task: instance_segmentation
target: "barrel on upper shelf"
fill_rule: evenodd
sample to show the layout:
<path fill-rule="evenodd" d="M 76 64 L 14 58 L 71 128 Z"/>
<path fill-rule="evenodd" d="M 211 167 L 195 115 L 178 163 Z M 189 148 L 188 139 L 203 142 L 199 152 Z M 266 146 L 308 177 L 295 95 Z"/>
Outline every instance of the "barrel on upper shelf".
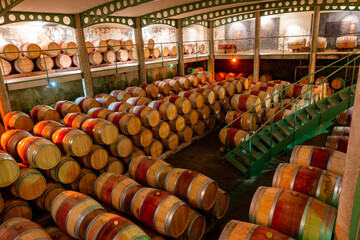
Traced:
<path fill-rule="evenodd" d="M 41 53 L 41 49 L 39 45 L 32 43 L 27 43 L 29 42 L 22 44 L 19 49 L 21 52 L 21 54 L 19 54 L 23 57 L 26 57 L 30 59 L 36 59 L 40 57 Z"/>
<path fill-rule="evenodd" d="M 305 48 L 306 46 L 306 39 L 301 37 L 298 37 L 294 38 L 290 38 L 287 42 L 288 49 L 295 50 L 301 50 Z"/>
<path fill-rule="evenodd" d="M 339 49 L 352 49 L 357 47 L 357 40 L 358 42 L 357 36 L 341 36 L 336 39 L 336 48 Z"/>
<path fill-rule="evenodd" d="M 12 44 L 5 44 L 1 46 L 0 47 L 0 57 L 8 61 L 13 61 L 19 58 L 20 56 L 20 55 L 18 47 Z"/>

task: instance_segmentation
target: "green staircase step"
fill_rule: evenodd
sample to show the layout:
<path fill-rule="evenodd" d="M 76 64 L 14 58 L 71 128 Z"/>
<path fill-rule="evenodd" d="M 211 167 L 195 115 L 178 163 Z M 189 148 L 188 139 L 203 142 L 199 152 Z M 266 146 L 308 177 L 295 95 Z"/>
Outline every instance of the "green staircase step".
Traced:
<path fill-rule="evenodd" d="M 234 151 L 233 152 L 236 156 L 240 158 L 240 160 L 244 163 L 241 163 L 245 166 L 250 166 L 251 164 L 251 156 L 247 155 L 241 151 L 245 151 L 242 149 L 237 149 Z"/>
<path fill-rule="evenodd" d="M 257 160 L 261 159 L 262 155 L 262 154 L 256 151 L 252 148 L 251 147 L 251 152 L 249 147 L 250 146 L 248 146 L 244 144 L 245 145 L 241 145 L 242 148 Z"/>
<path fill-rule="evenodd" d="M 277 130 L 273 129 L 272 134 L 275 139 L 280 142 L 284 140 L 286 138 Z M 271 129 L 268 129 L 268 131 L 271 135 Z"/>
<path fill-rule="evenodd" d="M 322 103 L 316 103 L 316 105 L 320 110 L 321 113 L 324 113 L 326 110 L 327 112 L 328 106 Z"/>
<path fill-rule="evenodd" d="M 350 98 L 350 95 L 347 93 L 339 93 L 339 96 L 342 101 L 346 100 L 346 99 Z"/>
<path fill-rule="evenodd" d="M 258 134 L 258 135 L 264 143 L 265 143 L 269 146 L 271 146 L 271 142 L 272 140 L 269 136 L 269 132 L 265 131 L 263 131 Z M 277 144 L 274 142 L 273 140 L 273 144 Z M 273 128 L 273 132 L 275 131 Z"/>
<path fill-rule="evenodd" d="M 288 135 L 292 134 L 293 131 L 292 130 L 289 126 L 284 124 L 285 123 L 280 122 L 276 122 L 275 125 L 279 127 L 286 135 Z"/>
<path fill-rule="evenodd" d="M 224 159 L 227 161 L 237 169 L 241 172 L 244 173 L 248 170 L 248 166 L 245 166 L 235 159 L 228 155 L 226 155 L 225 154 Z"/>
<path fill-rule="evenodd" d="M 329 98 L 327 99 L 329 103 L 330 108 L 331 107 L 338 105 L 340 103 L 337 99 L 333 98 Z"/>
<path fill-rule="evenodd" d="M 251 144 L 254 146 L 264 154 L 268 152 L 269 150 L 267 147 L 258 140 L 253 140 L 252 139 Z"/>
<path fill-rule="evenodd" d="M 304 124 L 307 124 L 305 123 L 309 122 L 309 120 L 306 114 L 304 113 L 306 112 L 302 113 L 298 112 L 297 115 L 296 115 L 299 120 Z"/>
<path fill-rule="evenodd" d="M 319 114 L 315 109 L 311 108 L 305 108 L 306 112 L 313 118 L 315 118 L 319 116 Z"/>
<path fill-rule="evenodd" d="M 289 124 L 292 128 L 295 128 L 295 130 L 301 127 L 301 125 L 295 120 L 291 118 L 285 118 L 285 119 Z"/>

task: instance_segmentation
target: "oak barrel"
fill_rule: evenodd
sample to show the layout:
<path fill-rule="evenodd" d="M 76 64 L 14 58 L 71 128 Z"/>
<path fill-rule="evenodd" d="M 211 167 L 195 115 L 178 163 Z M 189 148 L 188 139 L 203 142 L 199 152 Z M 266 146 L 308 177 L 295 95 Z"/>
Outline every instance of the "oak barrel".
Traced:
<path fill-rule="evenodd" d="M 10 130 L 5 132 L 1 137 L 1 145 L 2 149 L 3 149 L 12 156 L 16 158 L 19 157 L 17 150 L 17 147 L 18 143 L 24 138 L 33 136 L 28 132 L 23 130 L 16 129 L 14 130 Z"/>
<path fill-rule="evenodd" d="M 171 89 L 171 88 L 170 84 L 164 81 L 155 81 L 154 84 L 157 88 L 158 87 L 160 93 L 166 95 L 168 95 Z"/>
<path fill-rule="evenodd" d="M 175 133 L 171 132 L 167 138 L 165 138 L 161 139 L 162 142 L 164 147 L 167 149 L 171 150 L 176 148 L 179 144 L 179 136 Z"/>
<path fill-rule="evenodd" d="M 185 125 L 184 129 L 182 131 L 178 131 L 177 133 L 179 137 L 180 140 L 184 142 L 188 142 L 191 141 L 192 138 L 194 134 L 194 132 L 193 128 L 189 127 L 190 126 Z"/>
<path fill-rule="evenodd" d="M 182 131 L 185 127 L 185 119 L 184 117 L 180 115 L 176 115 L 176 117 L 174 119 L 169 121 L 168 123 L 170 127 L 171 131 L 175 132 Z"/>
<path fill-rule="evenodd" d="M 153 136 L 156 138 L 160 139 L 167 138 L 169 135 L 171 131 L 169 124 L 166 122 L 161 120 L 159 124 L 156 127 L 152 128 Z"/>
<path fill-rule="evenodd" d="M 99 52 L 96 51 L 89 54 L 89 61 L 91 65 L 96 65 L 94 66 L 100 65 L 103 61 L 103 55 Z"/>
<path fill-rule="evenodd" d="M 117 52 L 116 53 L 116 60 L 121 62 L 125 62 L 128 61 L 130 56 L 129 57 L 129 52 L 126 50 L 121 50 Z"/>
<path fill-rule="evenodd" d="M 179 114 L 185 114 L 189 113 L 192 107 L 191 104 L 191 102 L 186 98 L 178 96 L 168 96 L 164 98 L 164 102 L 165 101 L 175 104 L 176 107 Z"/>
<path fill-rule="evenodd" d="M 215 101 L 216 97 L 215 92 L 209 89 L 199 88 L 197 88 L 192 90 L 192 91 L 195 92 L 202 94 L 204 98 L 205 102 L 205 104 L 213 104 Z"/>
<path fill-rule="evenodd" d="M 118 101 L 121 101 L 126 102 L 127 99 L 133 96 L 129 93 L 123 90 L 114 90 L 109 94 L 115 97 Z"/>
<path fill-rule="evenodd" d="M 89 110 L 87 114 L 92 118 L 99 118 L 106 119 L 109 114 L 113 112 L 112 111 L 105 107 L 96 107 L 98 108 L 93 108 Z"/>
<path fill-rule="evenodd" d="M 125 101 L 133 106 L 135 106 L 148 105 L 151 101 L 151 99 L 144 97 L 133 97 L 126 100 L 128 101 Z"/>
<path fill-rule="evenodd" d="M 235 110 L 246 111 L 251 110 L 255 112 L 259 112 L 261 108 L 260 102 L 261 102 L 259 97 L 247 94 L 235 94 L 231 99 L 231 106 L 233 110 Z"/>
<path fill-rule="evenodd" d="M 34 126 L 33 131 L 34 135 L 37 136 L 45 138 L 51 141 L 52 139 L 53 134 L 60 128 L 64 127 L 65 126 L 60 123 L 55 121 L 50 120 L 47 120 L 39 122 Z"/>
<path fill-rule="evenodd" d="M 165 101 L 160 100 L 156 100 L 149 103 L 148 106 L 155 109 L 159 111 L 162 119 L 165 120 L 172 120 L 176 117 L 177 113 L 177 109 L 175 104 Z"/>
<path fill-rule="evenodd" d="M 189 100 L 191 104 L 194 109 L 198 109 L 202 107 L 203 106 L 205 102 L 204 98 L 201 94 L 193 92 L 187 91 L 189 92 L 183 91 L 179 93 L 178 96 L 183 97 L 189 99 Z"/>
<path fill-rule="evenodd" d="M 108 148 L 113 156 L 118 157 L 123 157 L 121 158 L 127 157 L 130 155 L 133 150 L 133 141 L 128 137 L 124 135 L 120 134 L 115 142 L 116 143 L 110 144 Z"/>
<path fill-rule="evenodd" d="M 170 87 L 171 91 L 176 92 L 178 92 L 180 88 L 180 84 L 179 81 L 177 81 L 173 79 L 164 79 L 166 80 L 162 80 L 170 85 Z"/>
<path fill-rule="evenodd" d="M 130 156 L 123 159 L 125 164 L 128 166 L 133 159 L 139 156 L 145 156 L 145 152 L 139 148 L 135 147 L 134 148 L 133 152 L 129 155 Z"/>
<path fill-rule="evenodd" d="M 190 127 L 195 131 L 193 132 L 195 135 L 199 135 L 198 136 L 203 134 L 205 132 L 206 126 L 205 122 L 201 120 L 200 120 L 195 124 Z"/>
<path fill-rule="evenodd" d="M 0 60 L 0 64 L 1 74 L 2 72 L 3 76 L 6 76 L 10 74 L 12 70 L 12 65 L 7 60 L 1 59 Z"/>
<path fill-rule="evenodd" d="M 63 41 L 59 43 L 59 45 L 63 54 L 65 54 L 69 56 L 71 56 L 75 55 L 78 51 L 77 47 L 78 47 L 76 43 L 71 41 Z"/>
<path fill-rule="evenodd" d="M 93 138 L 94 141 L 100 144 L 106 145 L 110 145 L 114 143 L 119 135 L 119 131 L 116 125 L 106 120 L 102 119 L 97 119 L 92 118 L 87 120 L 82 124 L 81 129 L 86 133 Z"/>
<path fill-rule="evenodd" d="M 157 87 L 153 84 L 144 84 L 140 86 L 147 94 L 147 97 L 152 98 L 153 98 L 153 99 L 157 97 L 159 93 L 159 91 L 158 87 Z"/>
<path fill-rule="evenodd" d="M 54 60 L 50 57 L 46 55 L 42 55 L 42 56 L 36 59 L 35 62 L 37 68 L 42 71 L 49 71 L 54 68 Z"/>
<path fill-rule="evenodd" d="M 195 125 L 199 120 L 199 114 L 196 110 L 192 109 L 188 114 L 183 115 L 184 119 L 185 119 L 185 123 L 188 125 Z"/>
<path fill-rule="evenodd" d="M 99 40 L 93 40 L 92 43 L 95 49 L 95 51 L 97 51 L 101 53 L 105 52 L 108 48 L 108 45 L 106 41 L 105 40 L 101 40 L 97 39 Z"/>
<path fill-rule="evenodd" d="M 154 157 L 158 157 L 163 153 L 164 147 L 162 142 L 157 139 L 153 139 L 152 143 L 147 147 L 144 148 L 144 151 L 146 155 Z"/>
<path fill-rule="evenodd" d="M 51 120 L 55 121 L 60 122 L 60 114 L 53 108 L 46 105 L 36 105 L 30 112 L 30 116 L 34 121 L 35 122 L 39 122 L 45 120 Z"/>
<path fill-rule="evenodd" d="M 121 42 L 122 41 L 113 39 L 109 39 L 107 40 L 106 41 L 108 46 L 110 50 L 117 52 L 121 49 Z"/>
<path fill-rule="evenodd" d="M 229 194 L 219 188 L 218 187 L 216 201 L 211 209 L 205 212 L 206 214 L 211 216 L 217 219 L 221 219 L 226 213 L 229 205 Z"/>
<path fill-rule="evenodd" d="M 72 102 L 65 100 L 61 101 L 59 101 L 54 104 L 54 109 L 60 113 L 62 117 L 64 117 L 68 114 L 70 113 L 74 113 L 81 112 L 81 108 L 77 105 Z"/>
<path fill-rule="evenodd" d="M 53 58 L 59 55 L 61 50 L 59 44 L 58 44 L 54 42 L 46 42 L 40 46 L 42 50 L 42 52 L 41 53 Z"/>
<path fill-rule="evenodd" d="M 124 170 L 124 165 L 122 161 L 114 157 L 110 156 L 108 162 L 105 167 L 99 170 L 100 173 L 106 173 L 104 172 L 112 173 L 123 174 Z"/>
<path fill-rule="evenodd" d="M 226 92 L 225 88 L 219 85 L 206 85 L 202 87 L 202 88 L 206 89 L 210 89 L 210 90 L 214 91 L 215 95 L 217 100 L 221 100 L 225 98 L 226 96 Z"/>
<path fill-rule="evenodd" d="M 247 140 L 250 136 L 246 131 L 240 130 L 236 128 L 222 128 L 220 131 L 219 135 L 219 139 L 220 141 L 223 145 L 227 145 L 231 148 L 237 147 L 239 145 L 243 142 Z"/>
<path fill-rule="evenodd" d="M 19 58 L 20 56 L 19 50 L 18 47 L 13 44 L 5 44 L 1 46 L 0 47 L 0 57 L 8 61 L 13 61 Z"/>
<path fill-rule="evenodd" d="M 109 94 L 106 94 L 102 93 L 104 94 L 99 94 L 94 98 L 104 107 L 108 107 L 111 103 L 116 102 L 117 102 L 117 99 Z"/>
<path fill-rule="evenodd" d="M 109 154 L 107 150 L 101 146 L 97 145 L 92 145 L 88 154 L 84 156 L 79 159 L 85 167 L 97 170 L 104 168 L 108 162 Z"/>
<path fill-rule="evenodd" d="M 139 132 L 141 128 L 142 124 L 140 119 L 136 116 L 132 114 L 124 112 L 112 112 L 114 113 L 110 113 L 107 117 L 107 120 L 118 126 L 121 132 L 126 135 L 137 135 Z"/>
<path fill-rule="evenodd" d="M 63 120 L 66 126 L 74 128 L 80 129 L 82 124 L 88 119 L 91 117 L 86 114 L 82 113 L 70 113 L 66 115 Z"/>
<path fill-rule="evenodd" d="M 351 108 L 349 109 L 344 111 L 338 115 L 337 115 L 336 119 L 336 123 L 341 126 L 351 126 L 352 115 L 353 113 L 353 108 Z M 4 121 L 5 123 L 5 120 Z"/>
<path fill-rule="evenodd" d="M 189 224 L 183 235 L 178 238 L 180 240 L 186 240 L 190 239 L 194 240 L 198 240 L 202 239 L 203 234 L 204 235 L 206 227 L 206 221 L 205 217 L 194 210 L 190 208 L 189 215 L 190 215 L 190 219 Z"/>
<path fill-rule="evenodd" d="M 108 50 L 104 52 L 103 55 L 104 62 L 109 63 L 114 63 L 116 60 L 116 56 L 114 52 L 115 51 L 109 50 Z"/>
<path fill-rule="evenodd" d="M 137 135 L 132 136 L 133 141 L 136 146 L 141 147 L 148 147 L 151 143 L 153 140 L 153 135 L 152 131 L 147 128 L 143 127 L 142 127 Z"/>
<path fill-rule="evenodd" d="M 339 49 L 352 49 L 357 47 L 357 36 L 341 36 L 336 39 L 336 48 Z"/>
<path fill-rule="evenodd" d="M 74 103 L 78 105 L 82 110 L 83 113 L 87 113 L 91 108 L 100 107 L 101 107 L 101 104 L 99 102 L 92 98 L 86 97 L 80 97 L 76 99 Z"/>
<path fill-rule="evenodd" d="M 332 132 L 332 136 L 348 136 L 349 138 L 350 132 L 350 127 L 339 126 L 335 126 L 337 127 L 334 127 Z"/>
<path fill-rule="evenodd" d="M 245 130 L 248 131 L 252 131 L 256 129 L 257 127 L 257 122 L 256 118 L 253 114 L 240 111 L 228 111 L 225 117 L 225 123 L 231 127 L 232 127 Z"/>
<path fill-rule="evenodd" d="M 30 239 L 28 240 L 35 239 L 48 240 L 52 240 L 52 239 L 49 235 L 45 230 L 45 229 L 36 223 L 24 218 L 18 217 L 16 217 L 8 220 L 1 225 L 0 226 L 0 240 L 15 240 L 19 239 L 24 240 Z"/>
<path fill-rule="evenodd" d="M 159 111 L 147 106 L 135 106 L 129 110 L 129 113 L 131 113 L 140 118 L 141 121 L 144 126 L 149 127 L 154 127 L 158 125 L 161 119 L 161 116 Z"/>
<path fill-rule="evenodd" d="M 108 107 L 108 109 L 115 112 L 128 112 L 133 106 L 130 104 L 126 102 L 122 101 L 118 102 L 111 103 Z M 130 96 L 131 98 L 131 95 Z"/>
<path fill-rule="evenodd" d="M 4 204 L 3 209 L 0 213 L 0 224 L 10 219 L 18 217 L 25 218 L 31 221 L 33 213 L 32 210 L 27 202 L 23 200 L 21 200 L 11 196 L 8 196 L 4 198 Z"/>
<path fill-rule="evenodd" d="M 63 156 L 58 164 L 53 168 L 49 170 L 48 169 L 49 176 L 50 174 L 51 178 L 58 182 L 65 184 L 69 184 L 73 182 L 77 179 L 81 169 L 80 165 L 76 160 L 72 158 L 67 156 Z"/>
<path fill-rule="evenodd" d="M 124 90 L 129 93 L 134 97 L 144 97 L 144 99 L 147 95 L 145 91 L 140 87 L 129 87 Z"/>
<path fill-rule="evenodd" d="M 75 182 L 73 182 L 70 186 L 74 191 L 81 192 L 81 193 L 91 195 L 94 191 L 94 184 L 97 178 L 97 176 L 93 171 L 89 170 L 90 169 L 82 168 L 79 175 Z"/>
<path fill-rule="evenodd" d="M 86 41 L 85 44 L 87 53 L 89 54 L 95 51 L 93 43 L 90 41 Z"/>
<path fill-rule="evenodd" d="M 15 182 L 18 178 L 20 174 L 20 169 L 17 163 L 13 157 L 7 153 L 4 153 L 6 152 L 0 150 L 0 168 L 2 172 L 0 175 L 0 187 L 5 187 L 10 185 Z"/>
<path fill-rule="evenodd" d="M 55 59 L 55 66 L 58 68 L 62 69 L 66 69 L 70 67 L 71 67 L 72 63 L 72 61 L 71 57 L 65 54 L 59 54 Z"/>
<path fill-rule="evenodd" d="M 349 137 L 345 136 L 328 136 L 327 139 L 325 146 L 331 149 L 334 149 L 345 153 L 347 152 Z"/>
<path fill-rule="evenodd" d="M 57 183 L 48 182 L 46 186 L 45 190 L 41 195 L 41 196 L 34 200 L 34 203 L 40 208 L 46 210 L 50 212 L 51 210 L 51 205 L 53 201 L 61 192 L 65 191 L 64 187 L 61 184 Z"/>

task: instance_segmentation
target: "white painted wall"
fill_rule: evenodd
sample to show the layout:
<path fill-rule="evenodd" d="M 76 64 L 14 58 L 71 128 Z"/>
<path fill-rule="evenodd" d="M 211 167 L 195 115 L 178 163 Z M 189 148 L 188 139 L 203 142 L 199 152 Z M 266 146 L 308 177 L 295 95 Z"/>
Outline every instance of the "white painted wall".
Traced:
<path fill-rule="evenodd" d="M 279 31 L 281 36 L 285 36 L 304 35 L 310 35 L 311 33 L 311 20 L 312 12 L 300 12 L 298 13 L 290 13 L 278 15 L 273 15 L 279 17 L 280 17 L 280 31 Z"/>
<path fill-rule="evenodd" d="M 186 41 L 198 41 L 207 40 L 207 28 L 203 26 L 197 25 L 193 25 L 183 28 L 183 40 Z"/>
<path fill-rule="evenodd" d="M 175 28 L 168 25 L 162 24 L 154 24 L 156 25 L 151 25 L 147 26 L 142 29 L 143 38 L 146 39 L 153 39 L 156 43 L 175 42 L 176 42 L 176 38 L 175 33 L 176 29 Z"/>

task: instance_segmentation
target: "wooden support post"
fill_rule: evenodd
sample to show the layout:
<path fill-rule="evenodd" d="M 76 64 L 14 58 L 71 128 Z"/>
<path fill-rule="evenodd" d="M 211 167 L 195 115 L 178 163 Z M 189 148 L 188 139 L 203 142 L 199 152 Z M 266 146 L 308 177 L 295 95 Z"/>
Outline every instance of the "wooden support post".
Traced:
<path fill-rule="evenodd" d="M 84 32 L 81 23 L 81 19 L 80 14 L 75 14 L 74 16 L 75 20 L 75 24 L 76 28 L 75 31 L 78 48 L 79 54 L 79 58 L 81 69 L 83 76 L 82 82 L 83 84 L 84 95 L 88 97 L 93 97 L 94 95 L 91 75 L 90 66 L 87 49 L 86 49 Z"/>
<path fill-rule="evenodd" d="M 180 76 L 184 76 L 185 74 L 184 56 L 183 39 L 183 38 L 182 19 L 177 19 L 177 20 L 176 39 L 178 44 L 178 75 Z"/>
<path fill-rule="evenodd" d="M 207 70 L 212 73 L 215 78 L 215 64 L 214 47 L 214 33 L 213 22 L 212 20 L 208 22 L 209 28 L 207 29 L 207 33 L 209 44 L 209 56 L 208 65 L 207 63 L 208 68 Z"/>
<path fill-rule="evenodd" d="M 136 17 L 135 40 L 138 59 L 139 69 L 139 79 L 141 84 L 146 84 L 147 82 L 147 78 L 145 66 L 144 44 L 142 33 L 141 19 L 140 17 Z"/>
<path fill-rule="evenodd" d="M 260 69 L 260 34 L 261 20 L 260 11 L 257 11 L 255 14 L 255 35 L 254 50 L 254 54 L 253 73 L 254 81 L 257 82 L 259 81 Z"/>
<path fill-rule="evenodd" d="M 317 55 L 316 54 L 318 46 L 319 22 L 320 24 L 320 6 L 315 6 L 314 9 L 314 15 L 312 25 L 311 45 L 310 56 L 309 67 L 309 71 L 308 73 L 309 75 L 315 72 L 316 68 L 316 59 Z M 314 75 L 309 78 L 309 82 L 312 83 L 314 82 L 315 77 Z"/>
<path fill-rule="evenodd" d="M 6 86 L 4 82 L 4 79 L 1 72 L 0 75 L 0 111 L 2 118 L 9 112 L 11 112 L 11 107 L 7 92 L 7 90 Z"/>
<path fill-rule="evenodd" d="M 348 145 L 345 165 L 345 169 L 342 181 L 342 186 L 335 230 L 335 239 L 347 239 L 352 240 L 359 239 L 360 213 L 360 206 L 359 202 L 360 196 L 360 160 L 359 162 L 360 150 L 359 146 L 360 140 L 360 116 L 360 89 L 358 86 L 356 89 L 351 126 L 351 130 Z M 360 74 L 359 72 L 357 82 L 360 83 Z"/>

